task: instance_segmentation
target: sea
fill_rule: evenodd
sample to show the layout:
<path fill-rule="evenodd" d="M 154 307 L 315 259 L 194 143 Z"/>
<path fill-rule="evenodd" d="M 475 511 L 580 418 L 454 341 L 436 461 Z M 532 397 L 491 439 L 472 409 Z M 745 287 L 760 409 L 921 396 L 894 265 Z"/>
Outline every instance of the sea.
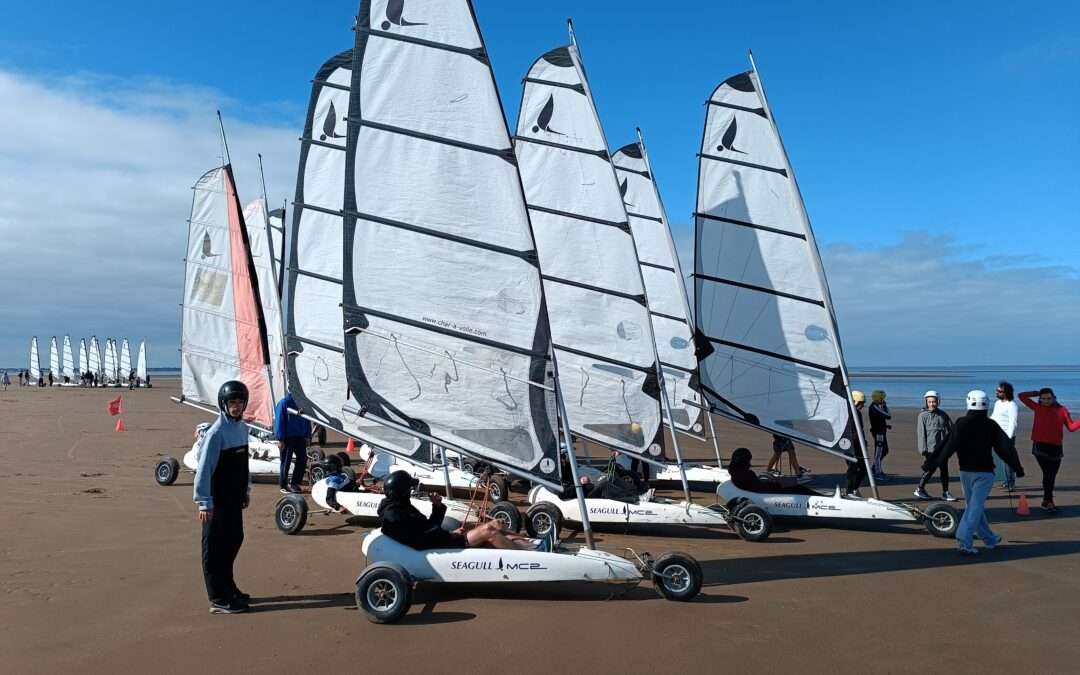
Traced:
<path fill-rule="evenodd" d="M 941 406 L 947 410 L 963 410 L 967 392 L 974 389 L 983 389 L 993 403 L 997 383 L 1002 380 L 1010 382 L 1018 392 L 1050 387 L 1054 390 L 1059 402 L 1074 411 L 1080 411 L 1080 365 L 1057 365 L 1053 366 L 992 366 L 883 368 L 867 367 L 848 367 L 852 388 L 863 391 L 869 400 L 872 390 L 883 389 L 887 395 L 886 401 L 892 407 L 922 408 L 924 393 L 929 390 L 937 390 L 941 398 Z"/>

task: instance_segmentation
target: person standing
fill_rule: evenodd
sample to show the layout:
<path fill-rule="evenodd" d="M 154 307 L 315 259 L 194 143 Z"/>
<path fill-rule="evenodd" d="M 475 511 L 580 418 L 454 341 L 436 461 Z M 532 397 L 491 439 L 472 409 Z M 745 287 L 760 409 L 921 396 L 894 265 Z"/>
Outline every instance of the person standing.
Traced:
<path fill-rule="evenodd" d="M 781 475 L 780 468 L 782 453 L 787 453 L 789 465 L 795 476 L 802 480 L 810 470 L 801 466 L 798 460 L 795 447 L 793 441 L 788 437 L 777 434 L 773 434 L 772 455 L 766 467 L 766 471 L 771 474 L 778 477 Z M 804 479 L 809 482 L 809 476 Z"/>
<path fill-rule="evenodd" d="M 300 485 L 305 473 L 307 462 L 307 446 L 312 433 L 312 424 L 302 417 L 289 412 L 289 410 L 299 408 L 289 391 L 277 404 L 275 410 L 274 436 L 277 441 L 280 453 L 279 488 L 282 493 L 301 493 Z M 289 481 L 289 464 L 294 461 L 295 467 Z"/>
<path fill-rule="evenodd" d="M 1034 411 L 1034 421 L 1031 435 L 1032 451 L 1042 471 L 1044 496 L 1041 507 L 1050 513 L 1056 513 L 1058 509 L 1053 500 L 1053 491 L 1063 455 L 1063 427 L 1072 432 L 1080 430 L 1080 420 L 1073 421 L 1068 410 L 1057 402 L 1055 394 L 1051 388 L 1043 388 L 1037 391 L 1022 392 L 1018 395 L 1021 401 L 1026 406 Z M 1038 395 L 1038 402 L 1031 400 Z"/>
<path fill-rule="evenodd" d="M 891 426 L 888 422 L 891 418 L 891 413 L 885 401 L 887 392 L 879 389 L 872 392 L 872 400 L 869 410 L 870 429 L 874 440 L 874 456 L 872 470 L 876 480 L 886 482 L 892 480 L 883 471 L 882 462 L 889 452 L 887 433 Z"/>
<path fill-rule="evenodd" d="M 2 382 L 3 388 L 6 393 L 10 385 L 10 379 L 8 374 L 5 370 L 0 378 L 0 382 Z"/>
<path fill-rule="evenodd" d="M 973 545 L 973 537 L 977 535 L 986 549 L 996 548 L 1003 539 L 992 532 L 985 515 L 985 502 L 994 482 L 992 451 L 997 453 L 1015 472 L 1016 476 L 1023 477 L 1024 473 L 1016 452 L 999 426 L 988 417 L 988 397 L 983 390 L 972 390 L 966 396 L 967 414 L 956 421 L 951 434 L 936 458 L 932 456 L 923 467 L 924 471 L 943 466 L 953 454 L 957 455 L 964 494 L 967 504 L 956 533 L 960 554 L 972 555 L 978 552 Z"/>
<path fill-rule="evenodd" d="M 219 418 L 207 431 L 203 439 L 196 472 L 193 498 L 198 507 L 198 518 L 202 527 L 202 570 L 212 613 L 233 614 L 248 611 L 249 596 L 238 589 L 234 579 L 234 563 L 244 539 L 242 513 L 250 504 L 251 483 L 248 465 L 248 429 L 242 418 L 249 399 L 248 388 L 241 382 L 233 380 L 224 383 L 218 391 Z"/>
<path fill-rule="evenodd" d="M 931 390 L 924 394 L 925 406 L 917 418 L 916 438 L 918 452 L 922 455 L 924 464 L 945 445 L 951 433 L 952 422 L 949 416 L 938 407 L 940 399 L 937 391 Z M 947 460 L 938 468 L 943 491 L 942 498 L 946 501 L 957 501 L 949 491 L 950 479 Z M 914 494 L 920 499 L 932 499 L 925 488 L 935 469 L 930 469 L 923 472 Z"/>
<path fill-rule="evenodd" d="M 864 426 L 862 413 L 866 400 L 865 394 L 858 390 L 852 390 L 851 396 L 857 419 L 853 416 L 849 428 L 849 436 L 852 440 L 855 462 L 848 462 L 847 473 L 847 496 L 861 497 L 860 488 L 863 481 L 867 478 L 868 472 L 861 445 L 865 442 Z"/>
<path fill-rule="evenodd" d="M 1014 399 L 1014 388 L 1012 384 L 1003 380 L 998 383 L 996 390 L 996 399 L 993 410 L 990 416 L 1003 430 L 1015 447 L 1016 432 L 1019 412 L 1018 407 Z M 1003 464 L 995 455 L 995 463 L 1001 470 L 1001 474 L 1004 478 L 1002 488 L 1011 491 L 1015 488 L 1015 477 L 1010 466 Z"/>

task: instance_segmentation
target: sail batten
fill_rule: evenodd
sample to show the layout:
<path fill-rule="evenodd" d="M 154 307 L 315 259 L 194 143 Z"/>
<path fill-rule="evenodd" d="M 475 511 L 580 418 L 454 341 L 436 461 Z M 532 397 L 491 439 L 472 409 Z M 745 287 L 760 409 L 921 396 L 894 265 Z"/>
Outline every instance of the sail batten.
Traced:
<path fill-rule="evenodd" d="M 34 336 L 31 341 L 29 373 L 32 379 L 39 379 L 41 376 L 39 351 L 37 338 Z"/>

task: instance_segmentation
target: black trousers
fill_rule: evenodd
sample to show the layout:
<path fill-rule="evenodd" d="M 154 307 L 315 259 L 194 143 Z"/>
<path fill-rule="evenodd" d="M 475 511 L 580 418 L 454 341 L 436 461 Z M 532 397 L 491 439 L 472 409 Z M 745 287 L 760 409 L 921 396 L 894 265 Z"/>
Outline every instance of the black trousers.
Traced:
<path fill-rule="evenodd" d="M 1043 473 L 1043 491 L 1044 489 L 1043 501 L 1049 502 L 1053 502 L 1053 492 L 1056 480 L 1056 476 L 1059 470 L 1061 463 L 1061 457 L 1051 459 L 1039 455 L 1035 455 L 1037 461 Z"/>
<path fill-rule="evenodd" d="M 939 467 L 941 484 L 944 490 L 948 491 L 950 482 L 950 478 L 948 466 L 948 462 L 947 461 Z M 924 489 L 926 485 L 936 469 L 932 469 L 928 471 L 924 471 L 920 479 L 919 487 Z M 924 461 L 930 457 L 931 456 L 924 456 Z"/>
<path fill-rule="evenodd" d="M 279 487 L 285 489 L 288 483 L 295 486 L 300 486 L 303 480 L 308 460 L 306 452 L 308 437 L 285 437 L 284 442 L 285 448 L 280 454 Z M 289 466 L 294 460 L 295 465 L 290 478 Z"/>
<path fill-rule="evenodd" d="M 212 520 L 202 523 L 202 568 L 208 597 L 211 602 L 229 602 L 236 594 L 238 590 L 233 577 L 233 565 L 244 539 L 242 509 L 238 507 L 215 507 Z"/>
<path fill-rule="evenodd" d="M 847 476 L 848 480 L 847 489 L 848 493 L 859 489 L 864 480 L 867 478 L 868 472 L 864 459 L 859 455 L 854 463 L 848 461 Z"/>

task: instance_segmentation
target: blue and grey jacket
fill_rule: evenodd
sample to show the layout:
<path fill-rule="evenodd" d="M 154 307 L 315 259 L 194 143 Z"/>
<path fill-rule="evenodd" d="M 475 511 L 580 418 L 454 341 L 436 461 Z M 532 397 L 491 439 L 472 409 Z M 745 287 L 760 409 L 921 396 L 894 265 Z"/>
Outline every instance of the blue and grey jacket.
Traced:
<path fill-rule="evenodd" d="M 241 508 L 244 498 L 251 493 L 251 481 L 248 465 L 248 426 L 242 421 L 233 421 L 221 411 L 218 419 L 205 434 L 196 471 L 194 487 L 194 500 L 201 510 L 211 510 L 217 507 Z"/>
<path fill-rule="evenodd" d="M 279 441 L 294 437 L 309 437 L 312 432 L 312 427 L 310 422 L 302 417 L 288 412 L 289 408 L 294 409 L 299 409 L 290 392 L 278 402 L 275 408 L 274 430 L 274 438 Z"/>

